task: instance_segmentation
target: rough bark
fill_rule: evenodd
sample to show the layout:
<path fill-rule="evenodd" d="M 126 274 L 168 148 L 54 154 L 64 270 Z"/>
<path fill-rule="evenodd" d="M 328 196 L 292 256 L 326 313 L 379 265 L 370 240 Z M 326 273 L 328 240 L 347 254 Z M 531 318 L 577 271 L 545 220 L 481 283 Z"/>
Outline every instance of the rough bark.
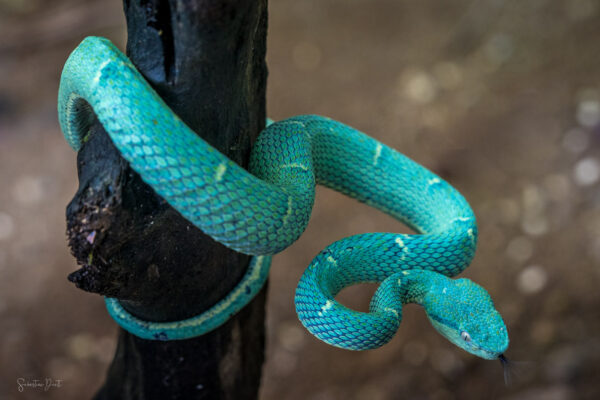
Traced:
<path fill-rule="evenodd" d="M 146 320 L 167 321 L 187 318 L 202 312 L 226 295 L 239 281 L 247 268 L 249 257 L 230 250 L 209 238 L 183 218 L 142 181 L 119 154 L 100 124 L 96 122 L 92 128 L 92 138 L 83 145 L 78 155 L 79 190 L 67 208 L 67 231 L 71 248 L 82 268 L 72 273 L 68 278 L 81 289 L 116 298 L 133 314 Z M 123 0 L 128 32 L 127 55 L 171 108 L 204 139 L 240 165 L 247 167 L 251 145 L 264 125 L 265 113 L 267 1 L 262 0 Z M 249 399 L 257 397 L 264 352 L 264 313 L 265 293 L 265 288 L 249 305 L 219 329 L 200 337 L 182 341 L 163 342 L 142 340 L 121 330 L 116 355 L 96 399 Z"/>

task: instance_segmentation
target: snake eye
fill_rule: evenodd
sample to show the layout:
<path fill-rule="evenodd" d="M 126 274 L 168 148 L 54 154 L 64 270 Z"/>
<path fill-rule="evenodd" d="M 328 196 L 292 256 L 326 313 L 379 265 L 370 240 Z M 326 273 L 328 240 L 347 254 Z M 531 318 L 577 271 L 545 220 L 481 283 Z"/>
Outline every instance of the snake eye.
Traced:
<path fill-rule="evenodd" d="M 466 342 L 470 342 L 471 341 L 471 337 L 470 336 L 466 331 L 462 331 L 460 334 L 461 338 Z"/>

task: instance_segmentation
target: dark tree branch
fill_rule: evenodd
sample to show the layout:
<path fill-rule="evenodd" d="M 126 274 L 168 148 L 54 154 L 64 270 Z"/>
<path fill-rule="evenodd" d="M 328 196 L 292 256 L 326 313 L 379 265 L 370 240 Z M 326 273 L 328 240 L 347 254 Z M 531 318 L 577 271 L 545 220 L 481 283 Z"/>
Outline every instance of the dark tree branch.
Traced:
<path fill-rule="evenodd" d="M 84 144 L 78 155 L 79 189 L 67 209 L 67 231 L 71 248 L 82 267 L 68 277 L 81 289 L 120 299 L 129 311 L 141 318 L 156 321 L 178 320 L 199 314 L 225 296 L 239 281 L 247 268 L 249 257 L 228 249 L 209 238 L 183 218 L 143 182 L 120 155 L 100 125 L 96 123 L 90 140 Z M 240 165 L 247 167 L 251 145 L 264 125 L 265 113 L 267 0 L 124 0 L 128 29 L 127 55 L 171 108 L 204 139 Z M 121 331 L 116 355 L 97 399 L 203 399 L 208 398 L 239 399 L 256 398 L 264 354 L 264 311 L 265 293 L 265 289 L 247 307 L 222 327 L 206 335 L 191 340 L 166 342 L 146 341 Z"/>

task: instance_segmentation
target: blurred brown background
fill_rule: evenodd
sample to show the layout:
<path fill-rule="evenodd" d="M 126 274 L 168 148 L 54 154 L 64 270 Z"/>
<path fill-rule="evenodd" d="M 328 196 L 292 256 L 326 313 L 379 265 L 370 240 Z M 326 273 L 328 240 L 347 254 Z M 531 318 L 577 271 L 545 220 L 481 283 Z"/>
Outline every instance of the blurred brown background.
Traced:
<path fill-rule="evenodd" d="M 453 347 L 434 331 L 418 307 L 407 307 L 399 334 L 382 349 L 359 353 L 339 350 L 317 341 L 302 328 L 295 315 L 292 299 L 296 283 L 313 256 L 327 244 L 346 235 L 370 231 L 395 231 L 405 229 L 388 217 L 326 189 L 319 190 L 309 229 L 295 245 L 274 258 L 268 302 L 268 345 L 261 399 L 538 399 L 600 399 L 600 3 L 595 0 L 466 1 L 330 0 L 272 0 L 270 6 L 268 111 L 274 120 L 305 112 L 326 115 L 359 128 L 434 170 L 459 188 L 476 211 L 480 229 L 479 249 L 473 264 L 464 274 L 488 289 L 508 324 L 511 342 L 507 357 L 522 361 L 514 385 L 506 388 L 499 362 L 484 361 Z M 70 51 L 87 35 L 107 36 L 123 49 L 126 38 L 120 0 L 0 0 L 0 399 L 88 399 L 99 388 L 115 348 L 117 327 L 107 314 L 100 297 L 76 290 L 65 277 L 77 267 L 66 246 L 64 209 L 77 188 L 75 156 L 59 132 L 55 102 L 61 67 Z M 63 387 L 45 392 L 33 389 L 17 390 L 17 378 L 38 379 L 63 379 Z M 340 296 L 347 304 L 365 310 L 373 286 L 348 289 Z"/>

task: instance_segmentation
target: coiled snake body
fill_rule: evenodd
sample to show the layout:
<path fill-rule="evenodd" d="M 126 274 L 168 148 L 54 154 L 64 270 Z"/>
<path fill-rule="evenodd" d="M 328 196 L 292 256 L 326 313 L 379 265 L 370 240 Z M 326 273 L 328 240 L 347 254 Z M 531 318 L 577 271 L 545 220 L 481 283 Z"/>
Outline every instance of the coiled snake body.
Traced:
<path fill-rule="evenodd" d="M 79 149 L 95 113 L 121 154 L 150 186 L 188 220 L 214 239 L 239 252 L 255 255 L 244 279 L 228 296 L 200 317 L 171 323 L 156 323 L 139 320 L 125 311 L 115 299 L 107 299 L 108 311 L 124 328 L 141 337 L 166 340 L 187 338 L 215 328 L 246 303 L 260 288 L 268 273 L 271 255 L 284 250 L 301 235 L 309 221 L 316 183 L 325 185 L 381 210 L 403 222 L 420 234 L 368 233 L 345 238 L 330 245 L 314 259 L 300 280 L 295 299 L 297 313 L 303 325 L 318 338 L 338 347 L 359 350 L 378 347 L 390 340 L 400 325 L 403 304 L 413 302 L 423 306 L 435 328 L 454 343 L 473 354 L 490 359 L 499 357 L 509 344 L 504 323 L 485 290 L 467 279 L 448 279 L 467 267 L 474 254 L 477 238 L 476 218 L 466 200 L 451 186 L 433 173 L 387 146 L 344 124 L 320 116 L 298 116 L 271 124 L 260 135 L 252 150 L 249 173 L 203 141 L 178 118 L 151 88 L 127 58 L 106 39 L 86 38 L 69 58 L 64 68 L 59 93 L 59 119 L 65 138 L 75 150 Z M 334 296 L 343 288 L 359 282 L 382 282 L 371 301 L 369 313 L 356 312 L 337 302 Z"/>

